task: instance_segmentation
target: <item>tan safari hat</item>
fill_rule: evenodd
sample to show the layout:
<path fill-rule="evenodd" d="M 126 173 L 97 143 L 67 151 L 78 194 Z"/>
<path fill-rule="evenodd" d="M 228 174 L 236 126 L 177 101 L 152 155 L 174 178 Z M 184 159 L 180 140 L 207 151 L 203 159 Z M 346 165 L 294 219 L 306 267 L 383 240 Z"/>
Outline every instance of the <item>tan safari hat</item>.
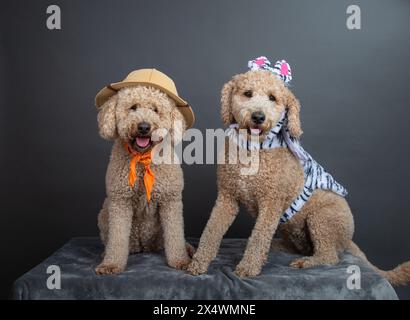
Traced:
<path fill-rule="evenodd" d="M 97 108 L 103 105 L 110 97 L 114 95 L 122 88 L 140 84 L 154 87 L 159 89 L 167 94 L 172 99 L 176 102 L 179 111 L 181 112 L 185 119 L 187 124 L 187 128 L 191 128 L 195 120 L 194 114 L 191 108 L 186 101 L 179 97 L 174 81 L 163 73 L 155 69 L 139 69 L 131 72 L 123 81 L 110 84 L 99 91 L 95 98 L 95 103 Z"/>

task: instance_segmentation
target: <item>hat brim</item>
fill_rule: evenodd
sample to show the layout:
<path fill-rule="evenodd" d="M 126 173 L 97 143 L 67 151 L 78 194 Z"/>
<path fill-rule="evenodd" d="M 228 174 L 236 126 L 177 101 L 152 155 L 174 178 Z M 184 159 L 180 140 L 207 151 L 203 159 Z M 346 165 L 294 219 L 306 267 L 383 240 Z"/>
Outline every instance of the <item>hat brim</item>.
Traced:
<path fill-rule="evenodd" d="M 102 106 L 109 98 L 117 93 L 121 89 L 127 87 L 138 85 L 142 85 L 151 86 L 156 88 L 166 93 L 171 99 L 175 101 L 178 109 L 184 117 L 186 122 L 187 128 L 191 128 L 195 121 L 195 117 L 193 112 L 191 108 L 187 102 L 177 95 L 176 95 L 165 88 L 154 83 L 146 82 L 127 82 L 117 82 L 105 87 L 98 92 L 95 98 L 95 104 L 98 108 Z"/>

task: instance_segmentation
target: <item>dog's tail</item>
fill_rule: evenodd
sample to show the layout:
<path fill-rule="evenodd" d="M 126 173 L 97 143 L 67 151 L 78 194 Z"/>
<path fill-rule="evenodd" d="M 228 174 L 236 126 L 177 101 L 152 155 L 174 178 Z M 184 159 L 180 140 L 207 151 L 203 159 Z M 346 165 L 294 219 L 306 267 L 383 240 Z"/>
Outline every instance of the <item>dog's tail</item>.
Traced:
<path fill-rule="evenodd" d="M 410 280 L 410 261 L 403 263 L 399 265 L 395 268 L 391 270 L 387 271 L 381 270 L 375 266 L 370 262 L 368 260 L 366 256 L 356 244 L 351 240 L 348 249 L 352 254 L 362 259 L 366 262 L 377 272 L 382 276 L 388 280 L 391 284 L 396 286 L 409 284 Z"/>

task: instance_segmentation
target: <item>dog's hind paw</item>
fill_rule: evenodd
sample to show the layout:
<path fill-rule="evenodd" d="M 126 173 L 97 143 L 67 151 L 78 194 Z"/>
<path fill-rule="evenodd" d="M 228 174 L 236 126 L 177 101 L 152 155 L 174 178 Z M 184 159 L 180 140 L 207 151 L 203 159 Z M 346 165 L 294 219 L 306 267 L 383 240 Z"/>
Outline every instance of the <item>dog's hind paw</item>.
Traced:
<path fill-rule="evenodd" d="M 190 244 L 187 241 L 186 246 L 187 252 L 190 257 L 192 258 L 196 251 L 194 247 Z"/>
<path fill-rule="evenodd" d="M 191 261 L 191 258 L 186 254 L 187 255 L 178 259 L 177 258 L 171 259 L 168 260 L 168 265 L 173 268 L 180 270 L 185 270 Z"/>
<path fill-rule="evenodd" d="M 325 264 L 332 265 L 337 264 L 339 260 L 337 256 L 337 254 L 333 255 L 325 256 L 308 256 L 297 259 L 292 262 L 291 261 L 290 267 L 297 268 L 309 268 Z"/>
<path fill-rule="evenodd" d="M 313 257 L 302 257 L 304 258 L 299 258 L 295 260 L 290 263 L 290 267 L 295 268 L 308 268 L 313 266 L 314 264 L 311 258 Z"/>

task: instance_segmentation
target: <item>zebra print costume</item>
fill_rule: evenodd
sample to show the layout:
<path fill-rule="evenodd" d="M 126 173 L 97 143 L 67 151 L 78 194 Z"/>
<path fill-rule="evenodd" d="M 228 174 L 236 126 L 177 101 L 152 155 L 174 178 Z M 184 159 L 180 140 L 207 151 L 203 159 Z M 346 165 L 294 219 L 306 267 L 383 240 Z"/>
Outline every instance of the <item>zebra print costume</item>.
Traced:
<path fill-rule="evenodd" d="M 274 128 L 272 128 L 264 141 L 260 143 L 255 141 L 249 141 L 246 134 L 238 133 L 238 124 L 232 124 L 226 131 L 226 135 L 236 144 L 241 148 L 245 148 L 250 151 L 255 150 L 268 150 L 280 147 L 287 147 L 300 161 L 303 167 L 305 181 L 303 189 L 299 196 L 294 200 L 290 206 L 283 214 L 280 220 L 281 224 L 289 221 L 295 214 L 301 210 L 303 206 L 308 200 L 312 194 L 316 189 L 329 190 L 343 197 L 347 195 L 347 190 L 334 179 L 330 174 L 326 172 L 324 168 L 313 159 L 310 154 L 305 151 L 300 144 L 299 140 L 291 137 L 287 128 L 287 118 L 286 113 L 283 113 L 280 120 Z"/>

